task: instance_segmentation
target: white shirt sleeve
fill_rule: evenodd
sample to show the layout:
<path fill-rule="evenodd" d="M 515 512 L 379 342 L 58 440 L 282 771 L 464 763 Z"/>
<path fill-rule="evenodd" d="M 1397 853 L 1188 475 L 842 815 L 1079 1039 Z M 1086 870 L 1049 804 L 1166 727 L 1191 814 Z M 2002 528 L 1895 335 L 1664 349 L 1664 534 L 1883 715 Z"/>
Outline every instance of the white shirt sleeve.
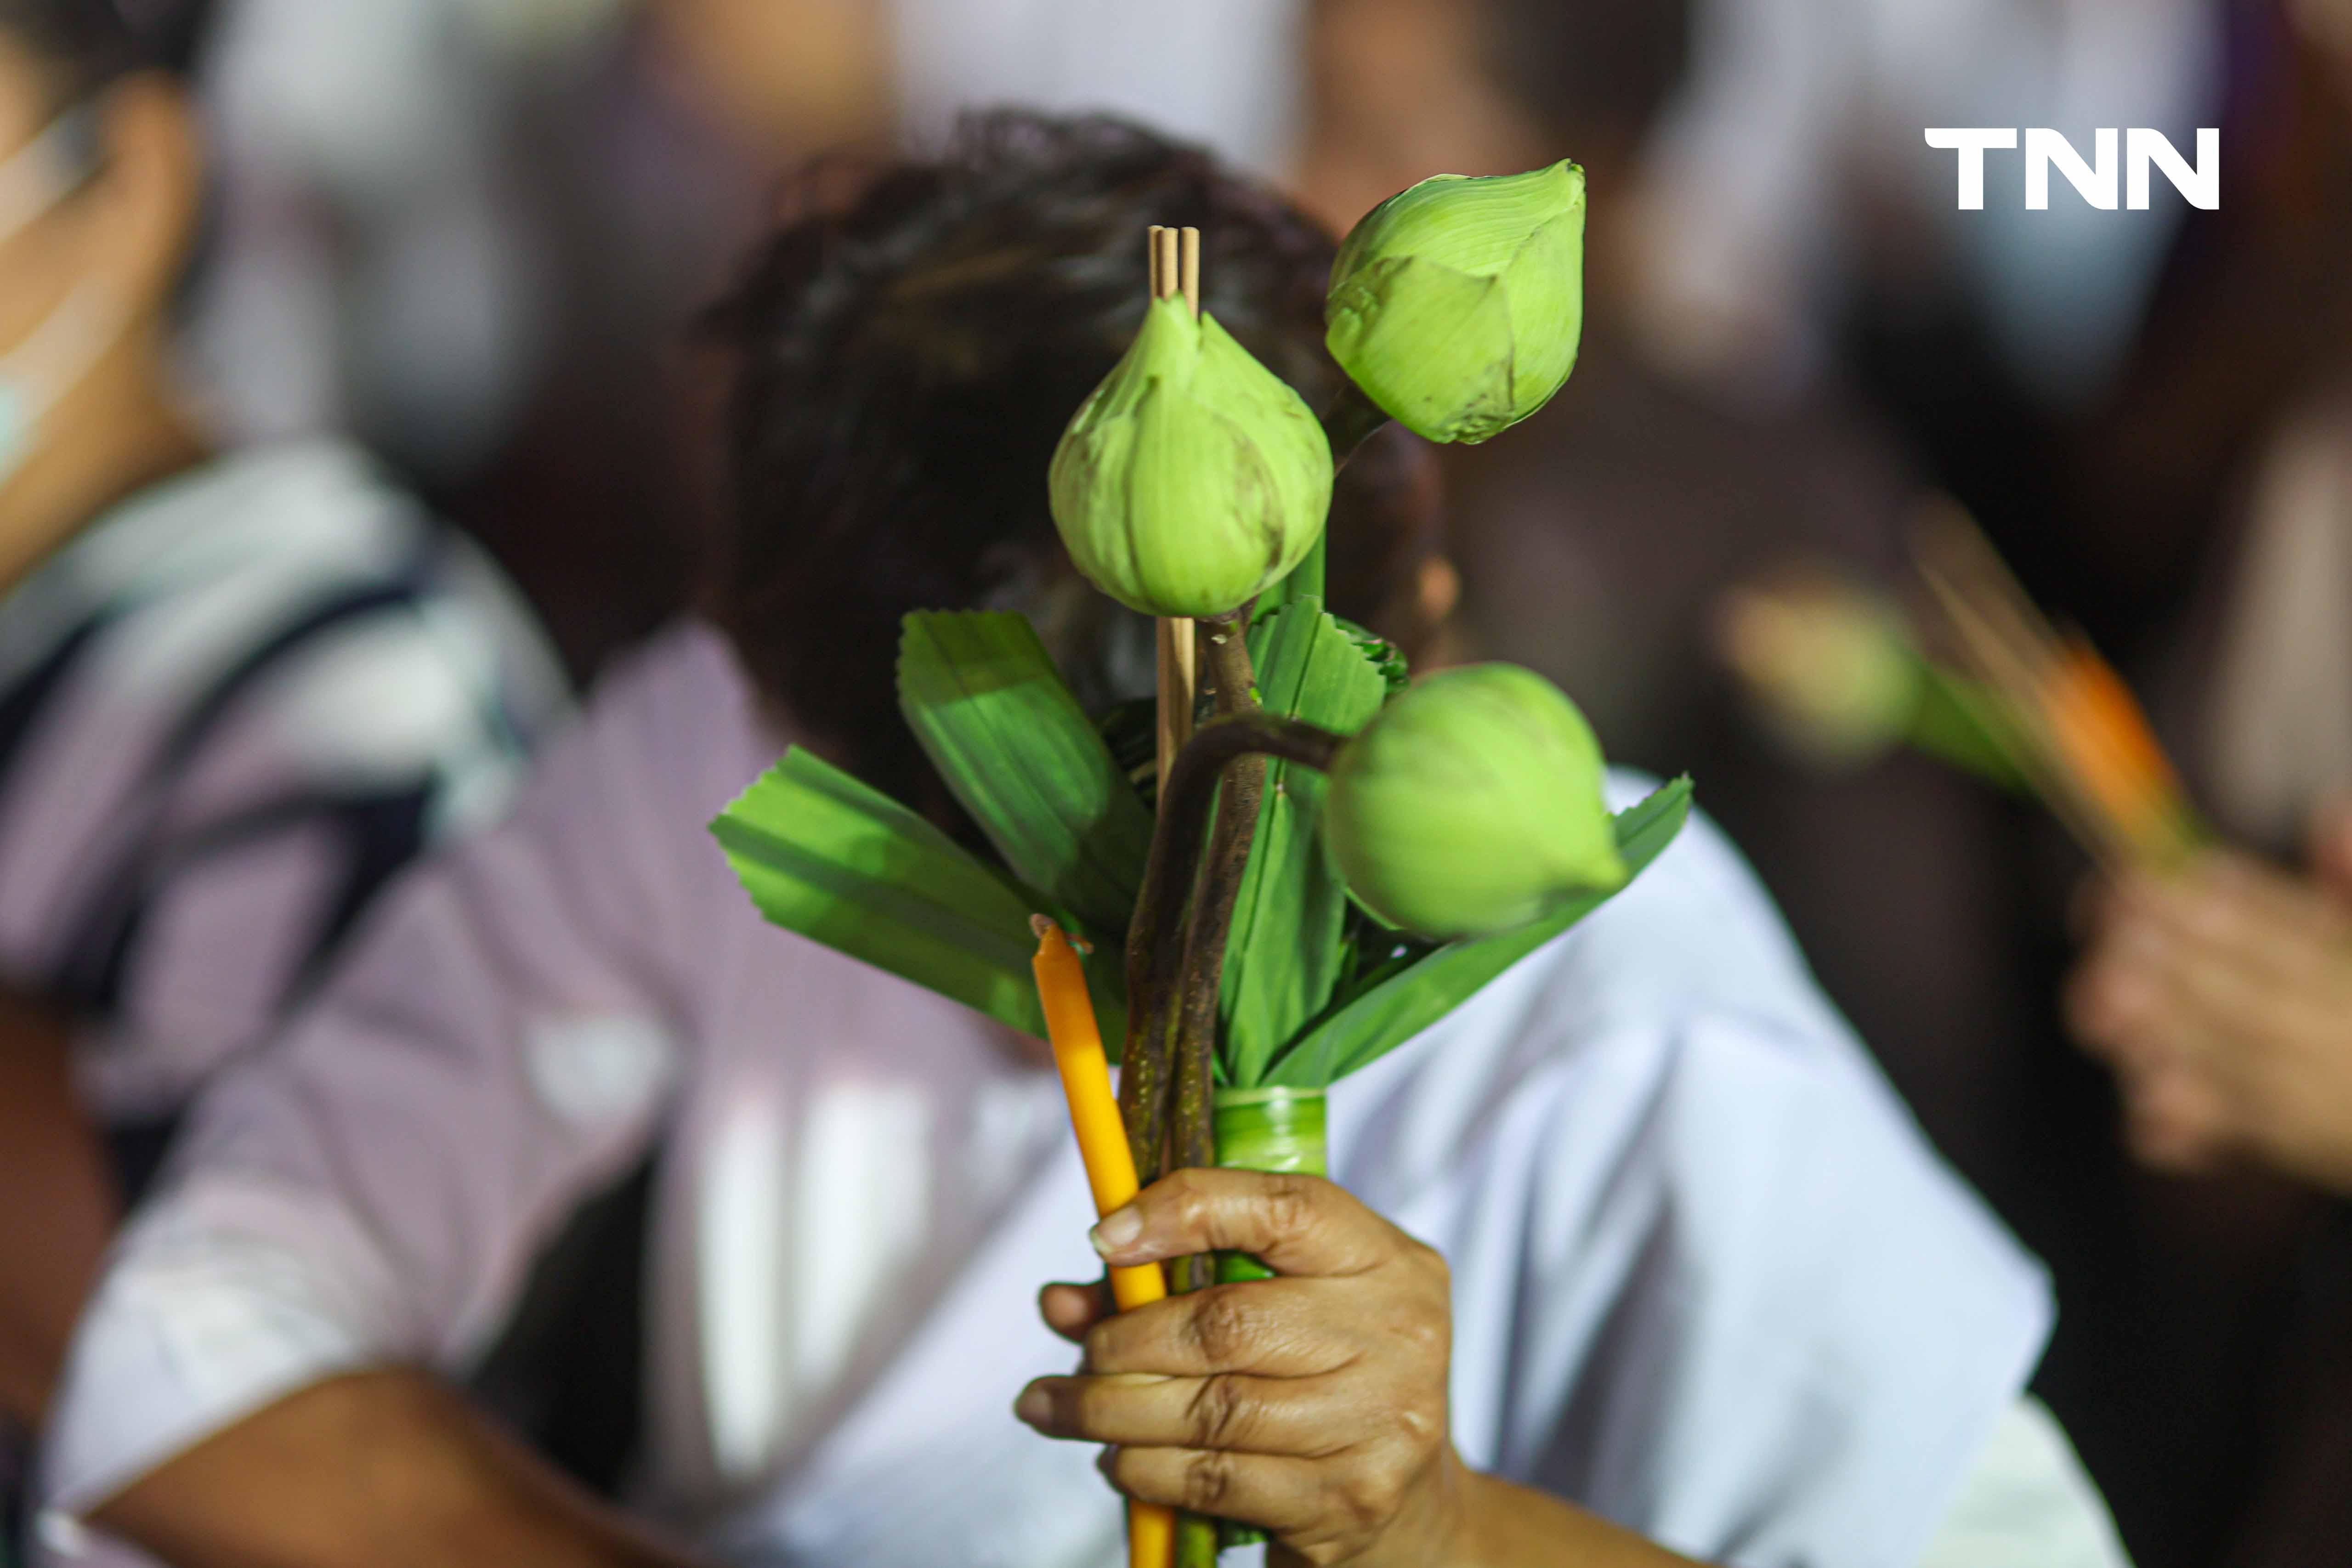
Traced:
<path fill-rule="evenodd" d="M 44 1490 L 67 1513 L 82 1512 L 185 1448 L 302 1386 L 340 1372 L 394 1363 L 459 1371 L 495 1337 L 524 1282 L 536 1250 L 583 1196 L 628 1169 L 649 1142 L 692 1030 L 697 879 L 727 874 L 703 824 L 745 777 L 736 744 L 745 697 L 711 634 L 691 628 L 658 643 L 604 690 L 582 727 L 554 748 L 507 824 L 411 874 L 381 903 L 339 973 L 281 1042 L 226 1075 L 199 1103 L 162 1193 L 121 1240 L 72 1349 L 44 1458 Z"/>
<path fill-rule="evenodd" d="M 1712 824 L 1696 817 L 1676 843 L 1618 899 L 1353 1087 L 1371 1144 L 1334 1141 L 1343 1185 L 1447 1255 L 1455 1291 L 1454 1404 L 1456 1439 L 1470 1464 L 1570 1499 L 1686 1555 L 1752 1568 L 1881 1568 L 1916 1561 L 1976 1455 L 2029 1377 L 2052 1321 L 2046 1275 L 1944 1166 L 1811 977 L 1753 877 Z"/>
<path fill-rule="evenodd" d="M 2035 1568 L 2132 1568 L 2107 1509 L 2055 1418 L 2039 1401 L 2027 1397 L 2011 1405 L 1977 1456 L 1956 1500 L 1917 1568 L 1983 1568 L 1990 1564 L 2033 1564 Z"/>

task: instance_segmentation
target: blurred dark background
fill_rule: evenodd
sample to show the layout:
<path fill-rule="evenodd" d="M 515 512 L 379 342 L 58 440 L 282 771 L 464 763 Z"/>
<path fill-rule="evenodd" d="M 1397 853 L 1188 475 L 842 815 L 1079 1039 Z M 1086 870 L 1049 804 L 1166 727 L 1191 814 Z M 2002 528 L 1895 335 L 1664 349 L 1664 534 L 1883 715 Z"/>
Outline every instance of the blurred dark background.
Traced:
<path fill-rule="evenodd" d="M 1203 139 L 1289 185 L 1337 227 L 1418 177 L 1581 161 L 1591 188 L 1586 349 L 1570 389 L 1538 419 L 1453 464 L 1454 552 L 1463 584 L 1451 654 L 1522 661 L 1566 685 L 1620 761 L 1696 777 L 1702 800 L 1755 859 L 1821 973 L 1940 1146 L 2055 1271 L 2063 1318 L 2036 1387 L 2068 1427 L 2147 1568 L 2352 1562 L 2352 1226 L 2342 1207 L 2258 1175 L 2156 1177 L 2121 1152 L 2112 1087 L 2059 1028 L 2069 902 L 2088 866 L 2033 807 L 1908 754 L 1805 767 L 1756 721 L 1715 650 L 1726 591 L 1800 561 L 1892 583 L 1917 497 L 1946 491 L 1972 510 L 2037 600 L 2087 630 L 2148 698 L 2202 805 L 2236 837 L 2284 854 L 2304 813 L 2352 773 L 2352 3 L 2317 0 L 1202 0 L 1138 47 L 1134 6 L 1065 0 L 236 0 L 208 60 L 208 93 L 226 164 L 215 258 L 200 292 L 188 351 L 225 430 L 252 437 L 350 427 L 508 562 L 582 677 L 687 601 L 705 489 L 699 441 L 712 378 L 688 348 L 688 323 L 761 218 L 780 172 L 820 148 L 933 133 L 959 106 L 998 101 L 1109 107 Z M 2222 206 L 2194 210 L 2159 181 L 2150 211 L 2095 212 L 2061 182 L 2046 212 L 2022 211 L 2016 154 L 1994 155 L 1986 210 L 1955 212 L 1953 156 L 1924 146 L 1926 125 L 2006 125 L 2159 128 L 2186 152 L 2199 126 L 2221 127 Z"/>

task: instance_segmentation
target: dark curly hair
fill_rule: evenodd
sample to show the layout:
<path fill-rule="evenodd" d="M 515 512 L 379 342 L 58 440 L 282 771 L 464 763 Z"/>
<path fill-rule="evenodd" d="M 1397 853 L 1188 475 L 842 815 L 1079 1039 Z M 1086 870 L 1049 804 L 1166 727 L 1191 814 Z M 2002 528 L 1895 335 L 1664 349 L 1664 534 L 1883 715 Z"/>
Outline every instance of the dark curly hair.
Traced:
<path fill-rule="evenodd" d="M 0 0 L 0 29 L 15 36 L 51 77 L 59 100 L 68 102 L 87 97 L 117 78 L 143 69 L 160 69 L 184 76 L 194 69 L 215 8 L 212 0 Z"/>
<path fill-rule="evenodd" d="M 1145 231 L 1153 223 L 1202 230 L 1205 308 L 1316 409 L 1333 407 L 1344 383 L 1324 348 L 1323 302 L 1335 246 L 1316 224 L 1271 191 L 1223 170 L 1206 153 L 1118 120 L 1000 112 L 968 118 L 941 156 L 872 168 L 832 161 L 806 172 L 789 191 L 787 216 L 704 326 L 736 359 L 730 421 L 729 500 L 707 601 L 763 692 L 877 785 L 920 797 L 925 777 L 897 710 L 892 669 L 901 618 L 912 609 L 1007 605 L 1030 611 L 1085 698 L 1096 704 L 1136 691 L 1133 660 L 1122 677 L 1114 646 L 1136 642 L 1071 622 L 1128 616 L 1091 590 L 1076 593 L 1045 502 L 1048 462 L 1066 422 L 1133 339 L 1148 291 Z M 1401 433 L 1383 433 L 1344 471 L 1334 506 L 1329 587 L 1334 608 L 1410 643 L 1414 565 L 1437 549 L 1434 465 L 1425 447 Z"/>

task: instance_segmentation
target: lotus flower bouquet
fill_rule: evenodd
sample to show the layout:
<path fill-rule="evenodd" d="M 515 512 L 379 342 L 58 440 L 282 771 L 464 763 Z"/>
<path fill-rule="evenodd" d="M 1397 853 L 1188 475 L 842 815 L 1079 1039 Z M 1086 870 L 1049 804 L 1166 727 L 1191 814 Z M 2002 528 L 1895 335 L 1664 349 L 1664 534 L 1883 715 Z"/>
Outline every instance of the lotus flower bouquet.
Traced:
<path fill-rule="evenodd" d="M 1054 517 L 1073 563 L 1105 595 L 1161 623 L 1157 762 L 1129 771 L 1020 614 L 936 612 L 908 617 L 898 667 L 902 711 L 930 762 L 995 852 L 970 853 L 934 823 L 796 748 L 718 818 L 713 831 L 768 919 L 1033 1033 L 1045 1033 L 1033 916 L 1066 929 L 1097 956 L 1080 967 L 1093 1015 L 1123 1054 L 1118 1117 L 1141 1180 L 1182 1165 L 1324 1172 L 1324 1091 L 1423 1031 L 1620 890 L 1674 839 L 1688 810 L 1686 779 L 1612 818 L 1603 802 L 1601 748 L 1570 700 L 1529 671 L 1481 664 L 1412 680 L 1398 652 L 1322 602 L 1324 536 L 1335 471 L 1384 413 L 1434 441 L 1480 442 L 1538 410 L 1569 378 L 1580 330 L 1583 177 L 1569 163 L 1509 179 L 1434 179 L 1392 198 L 1362 222 L 1343 246 L 1328 300 L 1328 348 L 1376 413 L 1322 419 L 1198 307 L 1196 251 L 1155 231 L 1153 296 L 1130 350 L 1072 419 L 1047 476 Z M 1175 1288 L 1262 1273 L 1249 1259 L 1223 1258 L 1176 1270 Z"/>

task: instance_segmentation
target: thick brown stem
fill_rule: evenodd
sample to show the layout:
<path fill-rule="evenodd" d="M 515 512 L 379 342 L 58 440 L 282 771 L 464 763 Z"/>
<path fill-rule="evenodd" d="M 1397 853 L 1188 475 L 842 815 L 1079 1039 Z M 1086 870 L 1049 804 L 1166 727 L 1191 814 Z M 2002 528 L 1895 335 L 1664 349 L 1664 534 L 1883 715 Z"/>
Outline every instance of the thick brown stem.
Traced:
<path fill-rule="evenodd" d="M 1192 922 L 1185 917 L 1199 874 L 1211 808 L 1219 800 L 1221 780 L 1230 765 L 1263 753 L 1326 769 L 1344 738 L 1292 718 L 1266 715 L 1252 707 L 1213 719 L 1180 752 L 1161 789 L 1160 811 L 1142 889 L 1129 930 L 1127 966 L 1130 1023 L 1121 1084 L 1122 1113 L 1141 1175 L 1148 1182 L 1166 1168 L 1159 1157 L 1169 1122 L 1167 1105 L 1180 1066 L 1173 1059 Z M 1228 894 L 1221 918 L 1213 908 L 1201 912 L 1217 924 L 1218 984 L 1224 933 L 1233 911 Z M 1255 796 L 1246 809 L 1226 813 L 1227 820 L 1255 823 Z M 1208 1037 L 1213 1040 L 1215 990 L 1213 984 L 1205 992 L 1210 1011 Z M 1223 688 L 1247 694 L 1248 679 L 1226 676 Z M 1240 848 L 1241 865 L 1246 865 L 1246 839 Z M 1230 662 L 1231 651 L 1218 650 L 1215 657 Z M 1199 1091 L 1204 1106 L 1213 1084 Z M 1238 885 L 1239 867 L 1225 880 Z"/>
<path fill-rule="evenodd" d="M 1171 1028 L 1173 1010 L 1165 987 L 1156 993 L 1138 990 L 1132 978 L 1136 972 L 1134 946 L 1131 939 L 1129 967 L 1130 998 L 1140 995 L 1148 999 L 1131 1005 L 1120 1074 L 1119 1099 L 1121 1115 L 1140 1182 L 1148 1186 L 1168 1169 L 1164 1142 L 1174 1046 Z"/>
<path fill-rule="evenodd" d="M 1214 1059 L 1223 971 L 1233 916 L 1258 823 L 1265 774 L 1265 757 L 1254 754 L 1236 760 L 1223 773 L 1209 845 L 1187 918 L 1176 1029 L 1176 1103 L 1169 1140 L 1173 1166 L 1213 1165 L 1213 1106 Z M 1258 711 L 1245 632 L 1248 606 L 1232 615 L 1200 623 L 1208 652 L 1218 713 L 1227 716 Z"/>

